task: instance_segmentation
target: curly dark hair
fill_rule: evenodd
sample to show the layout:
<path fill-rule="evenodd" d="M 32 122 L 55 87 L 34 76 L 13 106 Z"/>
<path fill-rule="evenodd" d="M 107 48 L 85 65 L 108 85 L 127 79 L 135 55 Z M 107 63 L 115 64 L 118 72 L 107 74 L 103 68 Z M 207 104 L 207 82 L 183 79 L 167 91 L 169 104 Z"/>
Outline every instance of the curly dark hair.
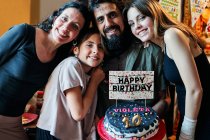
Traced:
<path fill-rule="evenodd" d="M 52 29 L 52 25 L 55 17 L 57 17 L 62 14 L 63 11 L 68 8 L 75 8 L 79 10 L 83 16 L 85 20 L 84 26 L 83 27 L 81 31 L 80 30 L 80 34 L 81 34 L 85 33 L 88 29 L 90 25 L 91 18 L 90 13 L 87 7 L 88 6 L 84 6 L 86 5 L 78 1 L 71 1 L 66 3 L 57 10 L 56 10 L 46 19 L 42 22 L 37 25 L 40 28 L 47 32 Z"/>
<path fill-rule="evenodd" d="M 125 0 L 89 0 L 89 8 L 92 13 L 94 9 L 98 7 L 99 4 L 103 3 L 108 2 L 116 4 L 116 5 L 119 9 L 121 12 L 122 12 L 124 8 L 124 4 Z"/>

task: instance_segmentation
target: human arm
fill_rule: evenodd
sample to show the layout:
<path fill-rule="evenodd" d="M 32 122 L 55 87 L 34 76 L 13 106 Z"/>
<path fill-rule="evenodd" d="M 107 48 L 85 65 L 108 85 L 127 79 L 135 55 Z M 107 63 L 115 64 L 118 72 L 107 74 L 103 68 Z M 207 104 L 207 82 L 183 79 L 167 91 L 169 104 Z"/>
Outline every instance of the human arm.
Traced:
<path fill-rule="evenodd" d="M 25 24 L 19 24 L 21 25 L 17 25 L 11 28 L 4 34 L 0 37 L 0 65 L 6 60 L 8 59 L 6 58 L 10 58 L 12 54 L 16 51 L 17 51 L 18 48 L 21 42 L 24 40 L 26 32 L 26 28 Z"/>
<path fill-rule="evenodd" d="M 183 32 L 179 30 L 174 28 L 170 28 L 165 32 L 164 39 L 166 46 L 166 50 L 167 54 L 170 58 L 174 60 L 175 63 L 180 74 L 182 80 L 184 84 L 186 90 L 185 107 L 185 116 L 186 120 L 193 120 L 191 122 L 196 122 L 198 114 L 200 107 L 202 96 L 202 89 L 201 84 L 196 66 L 194 59 L 194 57 L 198 55 L 199 53 L 199 47 L 195 48 L 189 45 L 191 44 L 190 40 Z M 183 128 L 187 128 L 181 130 L 181 134 L 184 133 L 192 138 L 194 137 L 195 126 L 194 123 L 191 123 L 193 125 L 188 125 L 190 122 L 188 122 L 186 126 L 186 124 L 184 120 L 182 127 Z M 184 130 L 191 130 L 193 131 L 188 132 Z M 192 51 L 192 48 L 194 48 L 194 51 Z"/>
<path fill-rule="evenodd" d="M 70 110 L 72 116 L 74 120 L 79 121 L 83 119 L 87 113 L 91 105 L 97 90 L 97 88 L 99 84 L 104 78 L 104 72 L 99 68 L 97 68 L 92 72 L 91 77 L 84 95 L 82 95 L 81 91 L 82 91 L 80 86 L 79 86 L 65 90 L 64 92 L 66 96 L 68 106 Z"/>
<path fill-rule="evenodd" d="M 152 43 L 150 43 L 150 47 L 152 47 L 152 45 L 155 45 L 155 47 L 153 47 L 152 54 L 154 70 L 155 77 L 154 78 L 155 94 L 153 106 L 152 108 L 157 112 L 159 117 L 163 119 L 169 106 L 171 102 L 171 100 L 168 88 L 166 83 L 166 79 L 164 78 L 163 71 L 163 53 L 162 49 L 158 46 Z"/>

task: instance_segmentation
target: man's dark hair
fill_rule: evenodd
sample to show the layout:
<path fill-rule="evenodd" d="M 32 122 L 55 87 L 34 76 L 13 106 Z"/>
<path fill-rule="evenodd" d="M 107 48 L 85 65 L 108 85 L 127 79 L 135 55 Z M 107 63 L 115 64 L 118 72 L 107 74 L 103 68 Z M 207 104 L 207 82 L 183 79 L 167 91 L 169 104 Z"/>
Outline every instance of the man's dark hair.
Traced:
<path fill-rule="evenodd" d="M 116 5 L 121 12 L 123 11 L 124 7 L 124 1 L 122 0 L 89 0 L 89 8 L 92 13 L 96 7 L 97 8 L 99 4 L 103 3 L 108 2 L 116 4 Z"/>

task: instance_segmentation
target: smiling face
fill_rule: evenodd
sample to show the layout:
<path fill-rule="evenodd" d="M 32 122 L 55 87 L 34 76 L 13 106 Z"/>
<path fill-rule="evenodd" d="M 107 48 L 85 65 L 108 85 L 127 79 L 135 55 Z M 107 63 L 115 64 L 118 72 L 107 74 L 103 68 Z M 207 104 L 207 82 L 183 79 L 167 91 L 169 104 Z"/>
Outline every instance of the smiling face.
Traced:
<path fill-rule="evenodd" d="M 94 10 L 94 14 L 97 26 L 101 34 L 106 38 L 111 39 L 113 35 L 120 36 L 124 30 L 124 26 L 123 19 L 122 15 L 120 11 L 116 5 L 117 4 L 111 3 L 106 2 L 104 3 L 99 4 L 99 7 L 96 7 Z"/>
<path fill-rule="evenodd" d="M 75 8 L 68 8 L 64 10 L 61 15 L 58 16 L 55 20 L 53 24 L 53 27 L 50 32 L 52 34 L 52 38 L 53 38 L 55 43 L 59 44 L 63 44 L 67 43 L 71 41 L 77 37 L 81 29 L 83 28 L 85 20 L 81 13 Z"/>
<path fill-rule="evenodd" d="M 84 42 L 83 41 L 79 47 L 75 47 L 73 51 L 74 53 L 77 57 L 82 63 L 82 65 L 85 71 L 88 72 L 92 67 L 96 67 L 97 66 L 103 61 L 104 55 L 104 50 L 101 43 L 101 39 L 99 34 L 97 33 L 93 33 L 95 34 L 90 35 L 89 39 L 88 37 Z"/>
<path fill-rule="evenodd" d="M 153 40 L 154 34 L 154 26 L 152 18 L 149 17 L 142 14 L 139 10 L 134 7 L 133 7 L 129 8 L 129 9 L 127 13 L 128 25 L 129 23 L 132 32 L 135 36 L 143 42 L 150 41 L 148 40 Z"/>

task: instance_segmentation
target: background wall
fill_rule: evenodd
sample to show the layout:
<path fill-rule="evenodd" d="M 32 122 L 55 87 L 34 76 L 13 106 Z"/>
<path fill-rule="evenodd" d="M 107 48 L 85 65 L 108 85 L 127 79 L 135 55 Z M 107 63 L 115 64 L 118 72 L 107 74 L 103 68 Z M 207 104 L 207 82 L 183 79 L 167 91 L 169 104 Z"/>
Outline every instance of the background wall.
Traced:
<path fill-rule="evenodd" d="M 25 23 L 27 23 L 34 24 L 34 23 L 39 21 L 39 0 L 20 0 L 16 1 L 12 0 L 3 0 L 1 1 L 0 10 L 0 36 L 12 26 L 16 24 Z"/>
<path fill-rule="evenodd" d="M 70 0 L 40 0 L 40 21 L 42 21 L 46 18 L 56 9 L 57 9 L 66 2 Z"/>
<path fill-rule="evenodd" d="M 10 28 L 11 26 L 22 23 L 35 24 L 36 24 L 48 17 L 53 11 L 62 5 L 69 0 L 17 0 L 19 1 L 11 0 L 2 0 L 0 6 L 0 36 Z"/>

